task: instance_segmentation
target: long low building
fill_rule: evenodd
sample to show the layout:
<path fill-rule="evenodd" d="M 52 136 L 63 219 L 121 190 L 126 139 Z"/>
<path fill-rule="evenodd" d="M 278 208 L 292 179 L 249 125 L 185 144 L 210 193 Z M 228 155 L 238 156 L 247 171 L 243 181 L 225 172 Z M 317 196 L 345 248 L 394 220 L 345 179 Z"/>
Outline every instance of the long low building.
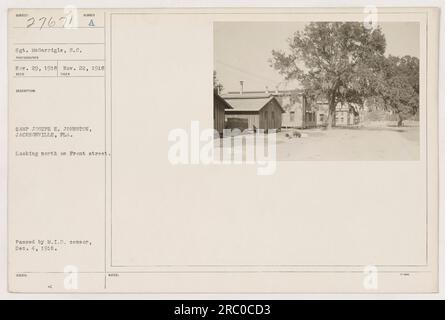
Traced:
<path fill-rule="evenodd" d="M 241 93 L 237 94 L 227 94 L 222 96 L 225 100 L 233 109 L 225 109 L 226 122 L 230 123 L 232 119 L 238 119 L 245 122 L 247 129 L 252 130 L 261 129 L 265 130 L 276 129 L 280 129 L 282 126 L 282 114 L 285 112 L 276 98 L 271 94 L 248 94 Z M 246 128 L 238 128 L 242 130 Z"/>

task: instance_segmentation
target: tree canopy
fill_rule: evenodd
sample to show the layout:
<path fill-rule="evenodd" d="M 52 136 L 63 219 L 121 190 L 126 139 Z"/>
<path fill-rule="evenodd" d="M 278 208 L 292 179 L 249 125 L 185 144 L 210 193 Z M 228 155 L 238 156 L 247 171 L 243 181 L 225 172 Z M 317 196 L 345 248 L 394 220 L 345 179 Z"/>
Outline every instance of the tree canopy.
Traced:
<path fill-rule="evenodd" d="M 385 102 L 387 107 L 398 112 L 405 109 L 401 106 L 407 104 L 411 107 L 416 105 L 414 92 L 418 91 L 418 59 L 406 56 L 396 61 L 394 57 L 385 58 L 386 40 L 380 28 L 370 29 L 360 22 L 313 22 L 306 25 L 303 31 L 297 31 L 288 40 L 289 48 L 285 51 L 272 51 L 271 65 L 283 75 L 286 80 L 297 79 L 301 84 L 307 96 L 313 99 L 325 99 L 329 105 L 329 111 L 327 119 L 327 126 L 333 125 L 335 120 L 335 107 L 340 102 L 351 102 L 363 106 L 366 100 L 372 97 L 378 97 Z M 395 96 L 393 90 L 398 91 Z M 392 100 L 387 100 L 392 96 Z"/>
<path fill-rule="evenodd" d="M 379 84 L 377 87 L 377 99 L 381 99 L 383 108 L 392 111 L 398 115 L 398 124 L 400 127 L 407 118 L 414 115 L 418 112 L 419 100 L 419 58 L 408 56 L 400 57 L 390 56 L 384 59 L 379 77 Z"/>

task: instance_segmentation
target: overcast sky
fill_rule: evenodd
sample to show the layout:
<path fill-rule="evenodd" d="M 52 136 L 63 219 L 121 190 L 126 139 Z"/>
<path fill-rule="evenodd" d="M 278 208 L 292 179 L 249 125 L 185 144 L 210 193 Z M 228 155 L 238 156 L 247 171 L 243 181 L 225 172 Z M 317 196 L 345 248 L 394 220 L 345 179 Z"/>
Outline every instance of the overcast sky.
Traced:
<path fill-rule="evenodd" d="M 272 49 L 287 49 L 287 40 L 296 30 L 303 30 L 305 23 L 293 22 L 216 22 L 214 26 L 214 67 L 217 72 L 217 76 L 224 87 L 224 92 L 233 91 L 238 91 L 240 87 L 239 80 L 245 80 L 244 90 L 248 91 L 255 90 L 264 90 L 267 85 L 272 91 L 278 83 L 280 89 L 292 89 L 298 86 L 297 82 L 285 83 L 283 77 L 269 65 L 268 59 L 270 59 Z M 381 22 L 381 27 L 386 39 L 386 55 L 390 54 L 397 56 L 410 55 L 419 57 L 419 47 L 420 31 L 419 24 L 415 22 Z"/>

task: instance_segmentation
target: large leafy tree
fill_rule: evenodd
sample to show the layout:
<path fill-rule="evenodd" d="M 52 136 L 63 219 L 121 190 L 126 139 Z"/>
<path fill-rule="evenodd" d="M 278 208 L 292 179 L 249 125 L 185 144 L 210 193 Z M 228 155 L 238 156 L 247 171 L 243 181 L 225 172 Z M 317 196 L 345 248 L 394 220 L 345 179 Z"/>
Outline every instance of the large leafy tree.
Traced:
<path fill-rule="evenodd" d="M 379 79 L 376 88 L 377 93 L 376 97 L 381 99 L 384 110 L 390 110 L 398 115 L 398 126 L 402 126 L 404 120 L 414 115 L 418 112 L 419 104 L 419 59 L 411 56 L 398 57 L 390 56 L 382 61 L 381 68 L 379 75 Z"/>
<path fill-rule="evenodd" d="M 363 23 L 355 22 L 313 22 L 305 26 L 305 30 L 296 32 L 288 41 L 290 47 L 285 51 L 279 51 L 273 50 L 271 62 L 272 66 L 285 76 L 286 80 L 298 79 L 306 93 L 316 99 L 322 98 L 328 100 L 329 108 L 327 120 L 327 126 L 333 126 L 335 119 L 335 110 L 337 103 L 347 101 L 363 104 L 366 98 L 375 94 L 374 83 L 379 80 L 376 77 L 376 68 L 380 68 L 380 62 L 384 54 L 386 44 L 384 36 L 379 28 L 373 29 L 366 28 Z"/>

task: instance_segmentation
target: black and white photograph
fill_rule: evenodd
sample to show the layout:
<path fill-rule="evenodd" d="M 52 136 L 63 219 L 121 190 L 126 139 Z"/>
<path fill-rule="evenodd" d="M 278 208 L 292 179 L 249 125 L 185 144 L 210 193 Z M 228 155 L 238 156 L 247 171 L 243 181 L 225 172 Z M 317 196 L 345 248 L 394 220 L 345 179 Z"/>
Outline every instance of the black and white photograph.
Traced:
<path fill-rule="evenodd" d="M 356 21 L 330 22 L 256 22 L 214 22 L 214 69 L 213 73 L 214 105 L 214 127 L 221 138 L 216 145 L 221 144 L 233 130 L 244 135 L 250 135 L 260 130 L 276 133 L 276 160 L 311 160 L 390 161 L 419 160 L 420 139 L 419 126 L 421 112 L 419 94 L 420 70 L 420 27 L 418 22 L 382 22 L 368 23 Z"/>

